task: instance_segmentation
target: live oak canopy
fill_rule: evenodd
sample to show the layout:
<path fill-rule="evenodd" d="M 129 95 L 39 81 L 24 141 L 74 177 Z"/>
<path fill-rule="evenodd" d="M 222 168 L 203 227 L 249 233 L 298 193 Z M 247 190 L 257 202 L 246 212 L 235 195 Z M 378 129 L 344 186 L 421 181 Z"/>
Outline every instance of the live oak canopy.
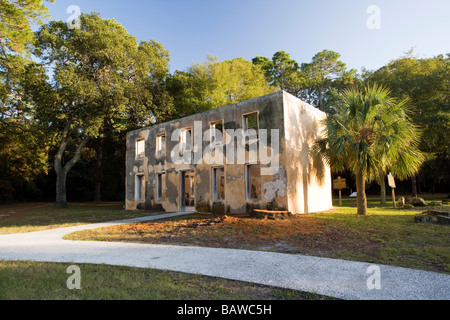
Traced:
<path fill-rule="evenodd" d="M 53 21 L 38 30 L 34 53 L 43 62 L 34 70 L 36 76 L 28 85 L 28 92 L 36 106 L 36 117 L 46 130 L 54 133 L 57 150 L 54 159 L 54 167 L 57 175 L 56 202 L 57 207 L 65 207 L 67 203 L 65 184 L 67 174 L 80 157 L 81 151 L 91 139 L 101 136 L 103 126 L 112 126 L 117 130 L 125 129 L 128 123 L 150 123 L 170 112 L 170 99 L 164 107 L 154 102 L 162 91 L 157 88 L 168 73 L 168 52 L 158 43 L 152 40 L 139 43 L 115 20 L 101 19 L 97 13 L 81 15 L 81 29 L 70 29 L 63 21 Z M 74 153 L 64 162 L 70 144 Z"/>

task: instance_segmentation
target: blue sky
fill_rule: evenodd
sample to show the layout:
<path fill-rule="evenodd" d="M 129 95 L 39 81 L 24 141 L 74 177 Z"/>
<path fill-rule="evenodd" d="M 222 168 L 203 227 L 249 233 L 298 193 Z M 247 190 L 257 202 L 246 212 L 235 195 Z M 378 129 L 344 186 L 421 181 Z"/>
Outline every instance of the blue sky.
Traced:
<path fill-rule="evenodd" d="M 134 36 L 139 40 L 148 40 L 153 39 L 161 43 L 171 54 L 170 71 L 184 70 L 192 64 L 206 61 L 208 54 L 224 60 L 240 57 L 250 60 L 256 56 L 265 56 L 271 58 L 276 51 L 287 51 L 298 63 L 309 62 L 316 53 L 326 49 L 335 51 L 341 54 L 341 59 L 350 68 L 356 68 L 359 72 L 363 66 L 369 69 L 376 69 L 401 56 L 412 48 L 419 58 L 429 57 L 450 52 L 450 0 L 318 0 L 312 1 L 290 0 L 110 0 L 57 0 L 47 4 L 53 19 L 66 21 L 70 15 L 66 12 L 69 5 L 78 5 L 83 13 L 99 12 L 102 18 L 113 18 L 120 23 Z M 367 21 L 373 13 L 366 10 L 372 5 L 376 5 L 380 10 L 380 29 L 370 30 L 367 26 Z"/>

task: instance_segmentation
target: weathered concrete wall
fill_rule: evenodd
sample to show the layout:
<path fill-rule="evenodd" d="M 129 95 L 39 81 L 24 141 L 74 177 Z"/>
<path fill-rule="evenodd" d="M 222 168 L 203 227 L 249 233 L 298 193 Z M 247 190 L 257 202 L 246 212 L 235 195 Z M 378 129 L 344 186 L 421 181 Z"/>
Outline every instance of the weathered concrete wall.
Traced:
<path fill-rule="evenodd" d="M 223 151 L 223 160 L 226 180 L 225 187 L 225 201 L 218 201 L 223 203 L 226 212 L 235 213 L 245 212 L 248 205 L 264 208 L 270 202 L 276 202 L 278 206 L 287 207 L 287 197 L 286 186 L 287 180 L 285 167 L 283 167 L 284 159 L 282 144 L 284 140 L 283 93 L 279 92 L 273 94 L 253 99 L 173 121 L 128 133 L 127 137 L 126 188 L 126 210 L 145 209 L 164 210 L 170 212 L 180 210 L 180 191 L 181 171 L 186 170 L 193 170 L 195 174 L 195 204 L 198 208 L 211 209 L 213 202 L 211 176 L 212 168 L 221 165 L 201 163 L 203 164 L 174 164 L 171 157 L 171 152 L 180 141 L 171 141 L 172 134 L 176 129 L 190 127 L 195 129 L 194 121 L 202 121 L 202 133 L 209 129 L 211 122 L 222 120 L 224 124 L 224 129 L 244 129 L 243 115 L 257 111 L 259 115 L 259 129 L 268 129 L 268 146 L 272 145 L 270 130 L 275 129 L 279 130 L 280 155 L 278 172 L 274 175 L 261 176 L 261 195 L 258 201 L 247 201 L 246 196 L 245 171 L 245 164 L 237 164 L 236 152 L 233 164 L 226 164 L 227 149 L 225 144 Z M 166 199 L 162 201 L 156 201 L 156 174 L 166 172 Z M 145 180 L 145 201 L 136 201 L 136 175 L 143 175 Z M 162 155 L 155 155 L 157 135 L 166 133 L 166 152 Z M 141 159 L 136 159 L 135 152 L 136 139 L 145 139 L 145 156 Z M 201 141 L 202 151 L 209 145 L 210 141 Z M 230 143 L 229 139 L 225 138 L 225 142 Z"/>
<path fill-rule="evenodd" d="M 194 184 L 195 204 L 198 210 L 210 211 L 214 207 L 221 207 L 224 212 L 241 213 L 252 207 L 267 208 L 284 208 L 294 213 L 307 213 L 327 210 L 332 207 L 331 194 L 331 177 L 330 170 L 320 157 L 313 156 L 312 147 L 318 135 L 318 121 L 326 117 L 324 113 L 285 92 L 278 92 L 273 94 L 227 106 L 177 120 L 128 133 L 127 138 L 127 153 L 126 206 L 127 210 L 144 209 L 173 212 L 181 210 L 181 179 L 183 171 L 194 171 L 195 180 Z M 245 164 L 238 164 L 236 151 L 231 164 L 227 164 L 227 144 L 232 143 L 228 136 L 224 139 L 225 143 L 217 158 L 222 159 L 223 165 L 206 163 L 204 150 L 210 145 L 210 141 L 196 140 L 195 135 L 201 130 L 201 135 L 209 129 L 212 122 L 223 121 L 225 131 L 229 129 L 244 129 L 244 115 L 257 111 L 259 120 L 259 129 L 266 129 L 268 133 L 268 146 L 273 146 L 271 129 L 279 130 L 277 140 L 279 147 L 278 169 L 271 175 L 261 175 L 258 199 L 248 201 L 246 190 Z M 175 164 L 170 152 L 179 144 L 179 139 L 171 140 L 174 130 L 188 127 L 194 128 L 193 151 L 203 151 L 202 161 L 198 164 Z M 213 200 L 212 168 L 223 166 L 225 175 L 225 200 L 217 201 Z M 158 173 L 165 173 L 165 200 L 157 200 L 156 180 Z M 141 202 L 136 199 L 136 175 L 143 175 L 145 197 Z M 166 150 L 164 154 L 156 155 L 156 145 L 157 135 L 166 134 Z M 145 155 L 141 158 L 135 158 L 136 139 L 145 139 Z M 262 160 L 257 152 L 257 161 L 260 165 Z M 201 128 L 195 125 L 195 121 L 201 121 Z M 260 168 L 266 168 L 270 166 L 262 164 Z M 251 151 L 246 151 L 247 160 Z"/>
<path fill-rule="evenodd" d="M 286 160 L 287 180 L 288 210 L 294 213 L 308 213 L 324 211 L 332 208 L 332 197 L 331 174 L 330 169 L 320 156 L 313 156 L 312 147 L 318 137 L 319 131 L 318 125 L 320 120 L 325 118 L 326 114 L 295 97 L 287 93 L 284 93 L 285 143 L 285 150 L 284 155 Z"/>

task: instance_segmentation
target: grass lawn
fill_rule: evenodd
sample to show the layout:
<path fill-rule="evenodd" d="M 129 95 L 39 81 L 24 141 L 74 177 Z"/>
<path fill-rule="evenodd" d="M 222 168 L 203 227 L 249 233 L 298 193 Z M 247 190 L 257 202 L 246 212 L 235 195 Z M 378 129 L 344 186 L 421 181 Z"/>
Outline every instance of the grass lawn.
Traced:
<path fill-rule="evenodd" d="M 315 294 L 248 283 L 204 276 L 157 270 L 103 265 L 83 264 L 78 264 L 81 275 L 81 289 L 68 290 L 66 283 L 71 274 L 65 272 L 71 264 L 28 262 L 8 262 L 0 261 L 0 300 L 325 300 L 332 299 Z"/>
<path fill-rule="evenodd" d="M 342 206 L 328 212 L 296 216 L 290 220 L 274 220 L 255 219 L 244 216 L 229 216 L 217 223 L 212 222 L 212 214 L 197 214 L 172 218 L 168 220 L 125 225 L 82 231 L 66 236 L 66 239 L 77 240 L 118 241 L 164 244 L 189 245 L 273 251 L 287 253 L 295 253 L 392 265 L 445 273 L 450 273 L 450 226 L 446 225 L 415 223 L 414 216 L 425 209 L 392 209 L 391 204 L 379 205 L 377 199 L 370 199 L 368 214 L 364 216 L 355 215 L 356 209 L 352 205 L 350 200 L 345 200 Z M 450 211 L 450 206 L 441 206 L 441 210 Z"/>
<path fill-rule="evenodd" d="M 0 206 L 0 234 L 6 234 L 30 232 L 79 225 L 125 219 L 149 215 L 153 214 L 146 212 L 132 212 L 122 210 L 123 204 L 118 202 L 103 202 L 99 203 L 70 203 L 67 209 L 63 209 L 55 208 L 53 203 L 34 203 Z"/>

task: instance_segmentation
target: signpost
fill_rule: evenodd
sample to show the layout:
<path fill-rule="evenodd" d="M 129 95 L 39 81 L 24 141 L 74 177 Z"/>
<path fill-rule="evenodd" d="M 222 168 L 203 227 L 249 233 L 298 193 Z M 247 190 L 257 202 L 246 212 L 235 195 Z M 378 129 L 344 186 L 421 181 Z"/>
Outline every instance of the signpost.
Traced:
<path fill-rule="evenodd" d="M 341 190 L 347 188 L 346 184 L 346 180 L 342 178 L 339 176 L 337 179 L 333 180 L 333 188 L 337 190 L 339 190 L 339 205 L 342 206 L 342 199 Z"/>
<path fill-rule="evenodd" d="M 391 173 L 390 172 L 387 178 L 388 178 L 388 183 L 389 185 L 392 189 L 392 193 L 393 207 L 396 208 L 395 187 L 396 188 L 395 180 Z"/>

